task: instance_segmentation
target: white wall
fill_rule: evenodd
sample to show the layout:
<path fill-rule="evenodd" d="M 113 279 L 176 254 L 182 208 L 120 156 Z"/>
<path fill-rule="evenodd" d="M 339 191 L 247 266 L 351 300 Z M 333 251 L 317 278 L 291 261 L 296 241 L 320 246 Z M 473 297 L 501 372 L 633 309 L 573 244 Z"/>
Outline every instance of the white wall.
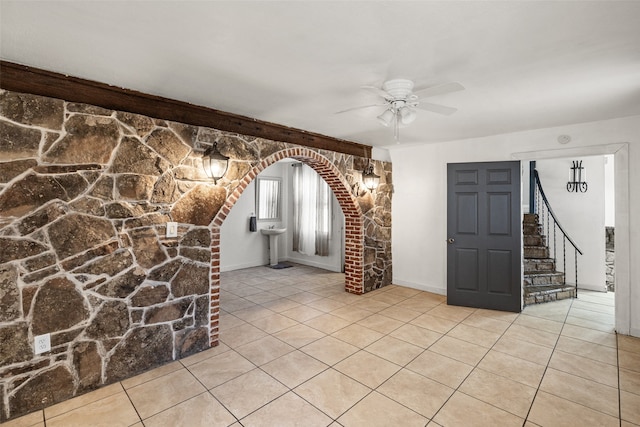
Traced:
<path fill-rule="evenodd" d="M 446 294 L 446 164 L 452 162 L 467 162 L 513 160 L 533 160 L 574 156 L 615 154 L 616 188 L 616 326 L 619 333 L 640 336 L 640 261 L 640 223 L 630 220 L 632 213 L 640 212 L 640 115 L 632 117 L 456 141 L 410 146 L 400 144 L 389 149 L 394 171 L 393 234 L 394 283 Z M 571 135 L 572 141 L 566 145 L 560 145 L 556 138 L 562 134 Z"/>
<path fill-rule="evenodd" d="M 247 186 L 223 223 L 221 229 L 220 271 L 222 272 L 269 264 L 268 237 L 263 235 L 259 232 L 249 232 L 249 219 L 251 215 L 256 213 L 255 199 L 256 195 L 256 179 Z M 283 179 L 286 163 L 276 163 L 264 169 L 259 176 L 279 177 Z M 272 225 L 279 226 L 287 221 L 286 215 L 287 210 L 282 208 L 283 221 L 258 221 L 258 229 L 267 228 Z M 286 242 L 281 235 L 279 239 L 279 254 L 284 254 Z M 283 190 L 283 206 L 287 206 L 288 194 Z"/>
<path fill-rule="evenodd" d="M 372 151 L 371 155 L 372 159 L 377 160 L 388 162 L 391 162 L 391 157 L 388 149 L 384 148 L 382 148 L 372 147 Z"/>
<path fill-rule="evenodd" d="M 342 271 L 342 263 L 344 251 L 343 244 L 343 232 L 344 216 L 335 196 L 333 196 L 333 231 L 330 243 L 330 255 L 326 257 L 314 256 L 308 256 L 292 251 L 292 219 L 293 215 L 291 171 L 291 163 L 283 161 L 272 164 L 260 173 L 258 177 L 276 177 L 282 179 L 282 200 L 281 221 L 258 220 L 257 225 L 259 230 L 273 225 L 277 227 L 286 226 L 287 231 L 278 238 L 278 254 L 279 261 L 290 261 L 338 272 Z M 249 217 L 256 212 L 255 197 L 256 179 L 246 188 L 223 223 L 221 230 L 220 272 L 265 265 L 269 263 L 268 237 L 256 232 L 249 232 Z"/>
<path fill-rule="evenodd" d="M 537 161 L 536 165 L 545 194 L 556 217 L 569 236 L 584 253 L 578 256 L 578 282 L 579 288 L 606 292 L 605 243 L 605 228 L 604 223 L 605 201 L 604 168 L 604 155 L 577 158 L 545 159 Z M 567 182 L 572 179 L 571 170 L 573 161 L 582 161 L 583 171 L 583 180 L 587 182 L 588 188 L 586 192 L 567 192 Z M 568 283 L 575 284 L 575 270 L 574 265 L 575 253 L 572 246 L 566 242 L 566 279 Z M 563 256 L 562 235 L 559 229 L 556 233 L 557 266 L 562 271 Z M 546 240 L 552 244 L 552 231 Z"/>

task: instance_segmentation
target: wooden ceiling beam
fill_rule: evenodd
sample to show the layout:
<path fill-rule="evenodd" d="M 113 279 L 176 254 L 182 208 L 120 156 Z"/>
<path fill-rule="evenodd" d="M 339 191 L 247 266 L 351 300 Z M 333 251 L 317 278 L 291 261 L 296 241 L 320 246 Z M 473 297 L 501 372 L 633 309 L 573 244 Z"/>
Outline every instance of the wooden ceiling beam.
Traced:
<path fill-rule="evenodd" d="M 371 146 L 340 139 L 213 109 L 110 85 L 5 61 L 0 61 L 0 88 L 11 91 L 51 97 L 68 101 L 88 104 L 114 110 L 123 111 L 186 124 L 205 127 L 272 140 L 296 144 L 312 148 L 321 149 L 369 158 L 371 157 Z"/>

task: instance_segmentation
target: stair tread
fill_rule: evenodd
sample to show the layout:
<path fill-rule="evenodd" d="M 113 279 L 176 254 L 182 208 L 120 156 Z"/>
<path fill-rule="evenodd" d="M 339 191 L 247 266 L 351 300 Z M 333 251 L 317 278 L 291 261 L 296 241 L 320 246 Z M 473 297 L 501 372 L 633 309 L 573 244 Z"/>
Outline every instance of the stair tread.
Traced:
<path fill-rule="evenodd" d="M 535 270 L 537 271 L 524 272 L 524 276 L 529 276 L 527 275 L 536 276 L 545 276 L 560 275 L 564 275 L 564 273 L 559 271 Z"/>
<path fill-rule="evenodd" d="M 525 293 L 537 292 L 537 291 L 549 289 L 561 289 L 559 288 L 553 288 L 553 286 L 565 286 L 567 285 L 556 284 L 558 285 L 548 284 L 542 284 L 538 285 L 527 285 L 523 286 L 524 290 L 526 291 Z M 570 286 L 569 285 L 568 289 L 572 289 L 574 287 Z"/>
<path fill-rule="evenodd" d="M 548 273 L 554 273 L 553 271 L 545 270 L 525 270 L 523 274 L 525 278 L 537 277 L 546 276 L 550 276 L 555 274 L 550 274 Z M 557 274 L 556 273 L 555 275 L 562 275 L 565 273 L 560 272 L 556 272 Z"/>
<path fill-rule="evenodd" d="M 525 295 L 529 295 L 538 293 L 538 294 L 554 292 L 560 292 L 574 290 L 575 288 L 574 286 L 564 285 L 547 285 L 543 286 L 538 286 L 530 288 L 524 288 Z"/>

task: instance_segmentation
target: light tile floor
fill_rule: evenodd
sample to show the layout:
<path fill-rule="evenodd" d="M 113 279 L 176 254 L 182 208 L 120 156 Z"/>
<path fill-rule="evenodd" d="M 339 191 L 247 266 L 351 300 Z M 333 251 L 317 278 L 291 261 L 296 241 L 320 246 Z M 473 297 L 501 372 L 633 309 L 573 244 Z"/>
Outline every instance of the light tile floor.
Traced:
<path fill-rule="evenodd" d="M 443 296 L 392 285 L 359 297 L 343 292 L 344 275 L 297 265 L 290 269 L 274 270 L 264 267 L 222 273 L 220 346 L 9 422 L 5 426 L 101 426 L 370 426 L 640 426 L 640 339 L 614 335 L 613 294 L 581 292 L 578 299 L 528 307 L 520 314 L 447 306 Z"/>

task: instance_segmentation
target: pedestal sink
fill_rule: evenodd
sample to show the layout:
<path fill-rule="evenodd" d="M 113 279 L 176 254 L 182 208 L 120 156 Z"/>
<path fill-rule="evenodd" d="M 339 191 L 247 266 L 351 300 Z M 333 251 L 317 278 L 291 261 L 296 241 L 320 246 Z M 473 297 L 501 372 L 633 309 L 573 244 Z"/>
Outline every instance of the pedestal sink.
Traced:
<path fill-rule="evenodd" d="M 286 231 L 286 228 L 271 228 L 267 229 L 260 229 L 261 233 L 269 237 L 270 257 L 270 265 L 273 266 L 278 264 L 278 236 L 282 234 Z"/>

